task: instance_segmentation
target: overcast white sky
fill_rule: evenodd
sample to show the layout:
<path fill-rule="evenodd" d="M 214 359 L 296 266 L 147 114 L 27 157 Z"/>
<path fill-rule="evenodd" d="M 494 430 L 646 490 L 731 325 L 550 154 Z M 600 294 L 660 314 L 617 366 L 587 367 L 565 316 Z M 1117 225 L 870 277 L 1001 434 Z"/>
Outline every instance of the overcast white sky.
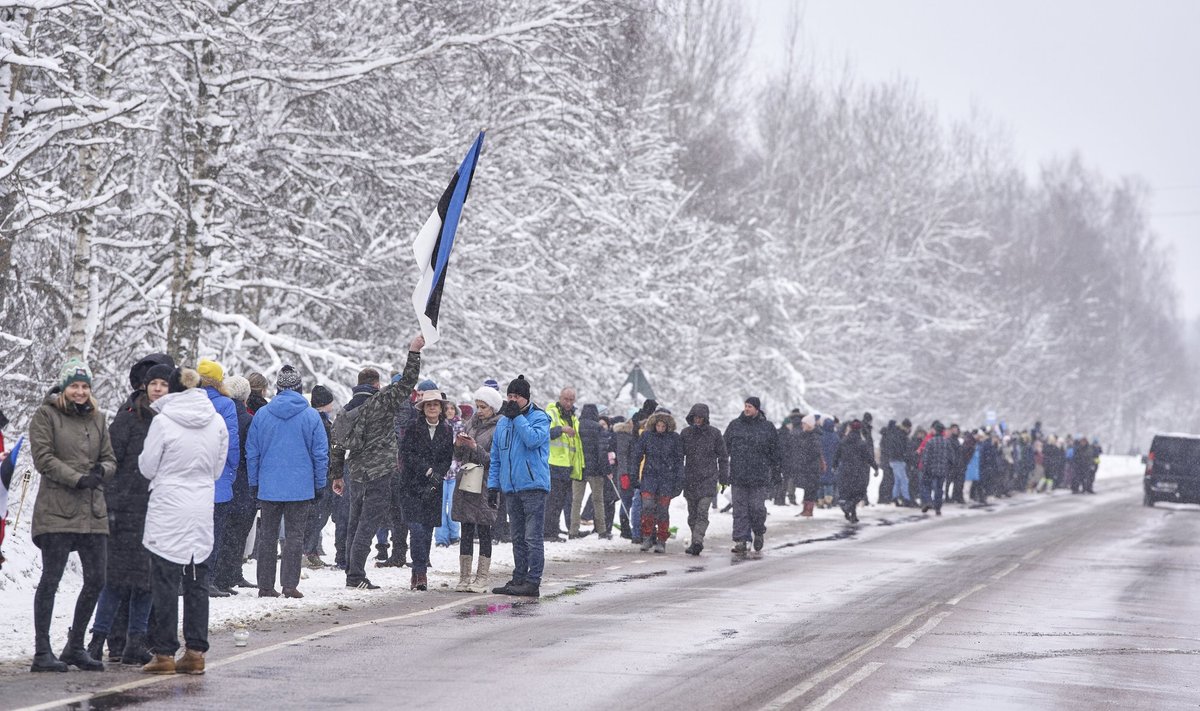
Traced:
<path fill-rule="evenodd" d="M 785 21 L 793 7 L 802 10 L 805 50 L 832 73 L 848 60 L 862 80 L 907 77 L 948 117 L 966 117 L 973 103 L 1006 127 L 1020 158 L 1033 175 L 1042 160 L 1079 150 L 1087 164 L 1112 177 L 1135 174 L 1146 180 L 1153 190 L 1150 208 L 1153 229 L 1174 252 L 1182 316 L 1200 318 L 1200 0 L 762 0 L 730 0 L 743 3 L 755 23 L 754 60 L 768 65 L 783 57 Z"/>

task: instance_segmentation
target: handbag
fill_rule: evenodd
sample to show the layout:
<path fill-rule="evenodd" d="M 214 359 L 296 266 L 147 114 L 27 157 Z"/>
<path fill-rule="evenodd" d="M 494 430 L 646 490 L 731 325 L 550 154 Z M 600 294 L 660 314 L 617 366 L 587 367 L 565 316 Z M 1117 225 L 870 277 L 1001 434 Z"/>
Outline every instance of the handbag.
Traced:
<path fill-rule="evenodd" d="M 459 486 L 460 489 L 469 493 L 479 494 L 483 492 L 484 468 L 482 465 L 474 463 L 464 463 L 459 471 L 458 476 L 460 481 Z"/>

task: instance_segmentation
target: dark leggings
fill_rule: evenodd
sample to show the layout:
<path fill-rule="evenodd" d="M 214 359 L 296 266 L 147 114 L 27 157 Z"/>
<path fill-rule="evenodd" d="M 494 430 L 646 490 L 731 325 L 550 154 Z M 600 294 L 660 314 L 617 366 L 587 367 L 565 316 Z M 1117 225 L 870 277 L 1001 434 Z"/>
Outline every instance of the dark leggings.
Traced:
<path fill-rule="evenodd" d="M 468 523 L 463 523 L 461 527 L 460 548 L 460 555 L 471 557 L 474 553 L 474 539 L 478 537 L 480 544 L 480 556 L 490 558 L 492 553 L 492 538 L 491 527 Z"/>
<path fill-rule="evenodd" d="M 83 574 L 83 586 L 76 601 L 72 627 L 77 637 L 81 637 L 86 629 L 106 580 L 107 534 L 45 533 L 39 535 L 35 542 L 41 550 L 42 560 L 42 573 L 34 598 L 35 639 L 48 639 L 56 594 L 70 554 L 73 550 L 78 552 Z"/>

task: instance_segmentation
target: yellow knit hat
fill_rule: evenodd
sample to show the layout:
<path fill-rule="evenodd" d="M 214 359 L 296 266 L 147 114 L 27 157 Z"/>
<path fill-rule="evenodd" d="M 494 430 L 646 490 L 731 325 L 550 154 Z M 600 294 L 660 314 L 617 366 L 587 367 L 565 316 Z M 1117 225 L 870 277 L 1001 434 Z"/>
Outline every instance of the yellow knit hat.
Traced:
<path fill-rule="evenodd" d="M 223 381 L 224 375 L 222 366 L 217 362 L 207 359 L 201 359 L 198 364 L 197 371 L 202 378 L 209 379 L 219 383 Z"/>

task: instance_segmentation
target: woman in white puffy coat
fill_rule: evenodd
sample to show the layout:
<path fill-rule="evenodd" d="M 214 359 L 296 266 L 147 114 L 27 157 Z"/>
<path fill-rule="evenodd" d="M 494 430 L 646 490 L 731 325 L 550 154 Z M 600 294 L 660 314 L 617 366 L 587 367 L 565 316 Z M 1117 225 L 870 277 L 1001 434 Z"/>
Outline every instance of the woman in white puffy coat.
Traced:
<path fill-rule="evenodd" d="M 204 670 L 204 654 L 208 649 L 208 564 L 214 541 L 213 517 L 215 481 L 223 474 L 229 431 L 204 391 L 196 388 L 201 379 L 194 369 L 175 369 L 169 382 L 169 392 L 150 406 L 160 414 L 152 420 L 139 461 L 140 472 L 150 481 L 150 494 L 142 543 L 151 554 L 151 584 L 154 610 L 149 631 L 149 649 L 155 656 L 142 670 L 150 673 L 167 674 L 178 673 L 201 674 Z M 177 590 L 183 584 L 185 654 L 177 661 L 174 656 L 179 647 Z"/>

